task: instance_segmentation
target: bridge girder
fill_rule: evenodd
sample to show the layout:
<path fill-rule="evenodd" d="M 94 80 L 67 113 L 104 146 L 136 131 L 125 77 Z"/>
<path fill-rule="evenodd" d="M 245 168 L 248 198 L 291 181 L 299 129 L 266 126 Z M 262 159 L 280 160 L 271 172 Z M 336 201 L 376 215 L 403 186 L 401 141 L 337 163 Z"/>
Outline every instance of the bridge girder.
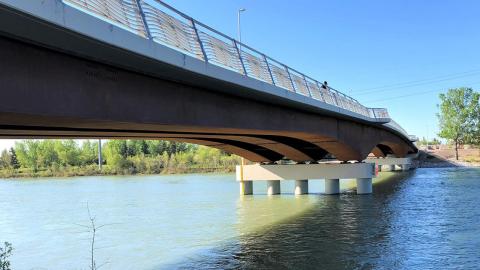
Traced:
<path fill-rule="evenodd" d="M 163 139 L 196 143 L 214 147 L 242 156 L 253 161 L 270 162 L 285 158 L 301 162 L 319 160 L 330 154 L 343 161 L 365 159 L 372 151 L 383 154 L 389 151 L 400 157 L 417 150 L 412 144 L 393 132 L 380 125 L 358 122 L 271 104 L 266 100 L 262 102 L 157 78 L 91 61 L 7 38 L 0 37 L 0 138 L 131 138 Z"/>

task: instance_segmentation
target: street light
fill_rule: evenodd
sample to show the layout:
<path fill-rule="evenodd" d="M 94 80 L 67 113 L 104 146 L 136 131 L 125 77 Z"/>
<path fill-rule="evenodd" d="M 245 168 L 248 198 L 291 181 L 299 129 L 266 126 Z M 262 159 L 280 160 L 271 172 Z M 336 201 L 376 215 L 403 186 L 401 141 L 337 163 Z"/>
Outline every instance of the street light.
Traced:
<path fill-rule="evenodd" d="M 241 13 L 246 11 L 246 9 L 244 8 L 242 8 L 238 10 L 238 26 L 237 24 L 238 28 L 238 39 L 240 43 L 242 42 L 241 29 Z"/>

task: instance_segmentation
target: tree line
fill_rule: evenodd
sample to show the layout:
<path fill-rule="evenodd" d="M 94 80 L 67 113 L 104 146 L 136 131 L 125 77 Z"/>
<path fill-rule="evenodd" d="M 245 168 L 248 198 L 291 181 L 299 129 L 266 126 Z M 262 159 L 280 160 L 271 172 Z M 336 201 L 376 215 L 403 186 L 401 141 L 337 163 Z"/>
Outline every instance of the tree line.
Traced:
<path fill-rule="evenodd" d="M 150 174 L 196 172 L 221 171 L 233 171 L 235 165 L 239 163 L 239 157 L 224 152 L 220 150 L 191 144 L 156 140 L 110 140 L 102 144 L 102 159 L 103 167 L 101 171 L 98 166 L 98 141 L 87 140 L 80 143 L 74 140 L 24 140 L 16 143 L 14 147 L 9 150 L 4 150 L 0 156 L 0 176 L 6 177 L 19 176 L 64 176 L 110 174 Z"/>

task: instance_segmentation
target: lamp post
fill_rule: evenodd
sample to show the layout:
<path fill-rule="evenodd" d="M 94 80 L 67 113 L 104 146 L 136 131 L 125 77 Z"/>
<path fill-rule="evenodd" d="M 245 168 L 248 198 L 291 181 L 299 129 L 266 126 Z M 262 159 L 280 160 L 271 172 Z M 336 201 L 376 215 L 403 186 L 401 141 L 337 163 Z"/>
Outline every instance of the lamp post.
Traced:
<path fill-rule="evenodd" d="M 242 8 L 238 10 L 238 26 L 237 24 L 238 30 L 238 40 L 239 42 L 242 43 L 241 26 L 241 13 L 246 11 L 246 9 L 244 8 Z M 240 46 L 242 45 L 240 43 Z"/>

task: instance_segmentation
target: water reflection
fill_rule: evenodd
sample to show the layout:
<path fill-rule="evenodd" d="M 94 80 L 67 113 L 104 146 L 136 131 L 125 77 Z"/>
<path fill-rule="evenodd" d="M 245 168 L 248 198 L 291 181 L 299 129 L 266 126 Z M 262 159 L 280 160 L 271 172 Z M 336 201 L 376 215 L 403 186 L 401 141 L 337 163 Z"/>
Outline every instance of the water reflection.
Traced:
<path fill-rule="evenodd" d="M 249 198 L 239 201 L 237 208 L 239 223 L 240 237 L 233 242 L 211 251 L 207 256 L 200 256 L 191 261 L 175 265 L 180 268 L 196 265 L 204 269 L 400 269 L 424 269 L 428 268 L 455 269 L 475 269 L 473 262 L 478 263 L 480 252 L 478 232 L 480 234 L 479 209 L 474 209 L 476 216 L 459 211 L 462 204 L 473 206 L 475 202 L 475 193 L 468 190 L 479 191 L 480 170 L 435 171 L 421 170 L 417 172 L 388 174 L 375 185 L 373 195 L 359 196 L 349 193 L 338 196 L 307 196 L 300 198 L 289 197 L 280 199 L 260 198 Z M 260 229 L 251 224 L 263 223 L 267 225 Z M 458 202 L 452 204 L 452 198 Z"/>
<path fill-rule="evenodd" d="M 388 198 L 401 184 L 403 180 L 409 177 L 411 173 L 403 173 L 397 174 L 389 173 L 378 179 L 375 185 L 375 195 L 358 196 L 350 191 L 339 196 L 330 196 L 318 195 L 300 196 L 286 195 L 270 197 L 266 196 L 257 196 L 240 198 L 237 204 L 237 227 L 239 237 L 217 249 L 211 251 L 207 254 L 199 255 L 192 261 L 171 265 L 178 268 L 188 268 L 195 265 L 203 269 L 236 269 L 240 268 L 249 269 L 309 269 L 314 268 L 337 269 L 351 269 L 356 268 L 365 269 L 378 268 L 378 262 L 382 255 L 388 248 L 389 233 L 391 214 L 385 207 L 384 198 Z M 372 248 L 372 242 L 377 244 Z"/>

